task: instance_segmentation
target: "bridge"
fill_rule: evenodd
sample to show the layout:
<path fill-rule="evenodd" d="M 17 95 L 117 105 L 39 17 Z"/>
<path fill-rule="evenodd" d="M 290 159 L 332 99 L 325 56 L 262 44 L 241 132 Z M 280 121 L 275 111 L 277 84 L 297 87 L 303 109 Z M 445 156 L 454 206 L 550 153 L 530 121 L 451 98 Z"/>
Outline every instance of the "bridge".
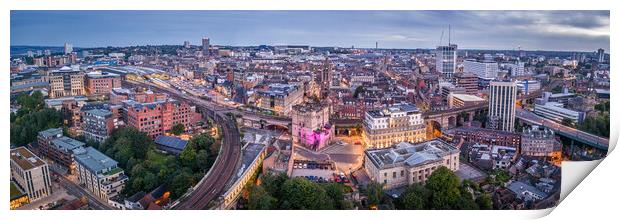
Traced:
<path fill-rule="evenodd" d="M 593 147 L 597 149 L 607 151 L 609 146 L 609 139 L 601 137 L 570 127 L 561 124 L 551 120 L 544 118 L 524 109 L 516 109 L 516 118 L 518 118 L 522 121 L 529 124 L 543 126 L 548 128 L 554 130 L 557 134 Z"/>

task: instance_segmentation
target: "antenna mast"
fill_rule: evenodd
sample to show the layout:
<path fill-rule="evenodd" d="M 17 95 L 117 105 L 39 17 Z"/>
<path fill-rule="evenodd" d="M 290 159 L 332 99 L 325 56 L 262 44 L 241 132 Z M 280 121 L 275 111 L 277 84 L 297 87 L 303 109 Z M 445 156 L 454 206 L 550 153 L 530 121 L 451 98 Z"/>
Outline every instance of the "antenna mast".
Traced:
<path fill-rule="evenodd" d="M 451 27 L 449 24 L 449 34 L 448 38 L 449 36 L 448 41 L 448 46 L 452 45 L 451 44 Z"/>

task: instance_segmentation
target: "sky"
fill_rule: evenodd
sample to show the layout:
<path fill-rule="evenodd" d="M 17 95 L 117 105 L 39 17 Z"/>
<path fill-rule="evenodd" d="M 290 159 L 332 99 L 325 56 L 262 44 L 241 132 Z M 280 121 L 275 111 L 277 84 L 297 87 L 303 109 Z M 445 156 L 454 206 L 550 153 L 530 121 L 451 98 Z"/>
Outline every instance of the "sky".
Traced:
<path fill-rule="evenodd" d="M 432 48 L 448 42 L 448 26 L 450 26 L 450 41 L 464 49 L 510 49 L 572 51 L 594 51 L 600 47 L 609 52 L 610 38 L 610 11 L 17 11 L 13 10 L 10 17 L 11 31 L 11 45 L 48 46 L 62 46 L 66 41 L 77 47 L 83 47 L 182 44 L 186 40 L 197 46 L 203 37 L 210 37 L 211 44 L 239 46 L 264 45 L 300 45 L 374 48 L 377 41 L 380 48 Z"/>

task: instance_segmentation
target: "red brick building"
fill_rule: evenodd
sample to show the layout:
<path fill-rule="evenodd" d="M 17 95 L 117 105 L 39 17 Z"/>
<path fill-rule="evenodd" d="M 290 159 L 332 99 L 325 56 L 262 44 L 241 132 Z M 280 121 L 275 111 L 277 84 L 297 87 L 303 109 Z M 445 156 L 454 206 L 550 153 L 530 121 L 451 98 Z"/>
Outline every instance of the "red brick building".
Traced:
<path fill-rule="evenodd" d="M 186 103 L 171 99 L 163 100 L 158 100 L 151 102 L 138 102 L 138 100 L 145 100 L 150 101 L 156 96 L 152 96 L 142 96 L 141 97 L 129 102 L 125 102 L 125 109 L 127 125 L 134 127 L 141 131 L 146 132 L 150 137 L 154 138 L 165 133 L 170 131 L 175 124 L 183 124 L 187 130 L 191 127 L 195 109 Z"/>
<path fill-rule="evenodd" d="M 111 92 L 113 88 L 121 88 L 121 79 L 120 75 L 112 73 L 102 72 L 91 72 L 86 74 L 87 76 L 86 82 L 88 94 L 95 95 L 106 95 Z"/>

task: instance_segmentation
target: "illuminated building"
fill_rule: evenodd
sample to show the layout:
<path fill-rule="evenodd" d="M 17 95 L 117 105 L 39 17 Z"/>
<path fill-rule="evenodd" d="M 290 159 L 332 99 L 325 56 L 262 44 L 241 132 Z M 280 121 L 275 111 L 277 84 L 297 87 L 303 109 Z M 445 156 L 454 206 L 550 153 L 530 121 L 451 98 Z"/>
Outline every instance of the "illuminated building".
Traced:
<path fill-rule="evenodd" d="M 21 189 L 14 181 L 10 181 L 10 209 L 13 210 L 30 203 L 28 196 L 23 189 Z"/>
<path fill-rule="evenodd" d="M 179 101 L 172 99 L 167 99 L 161 100 L 162 97 L 152 96 L 140 96 L 136 93 L 136 99 L 124 101 L 124 111 L 126 115 L 127 125 L 134 127 L 143 132 L 145 132 L 152 138 L 162 135 L 166 132 L 170 131 L 175 124 L 183 124 L 186 130 L 187 129 L 191 128 L 193 113 L 195 109 L 185 102 Z"/>
<path fill-rule="evenodd" d="M 401 142 L 389 148 L 379 149 L 370 149 L 365 151 L 364 166 L 371 180 L 383 184 L 386 189 L 391 189 L 409 185 L 416 183 L 424 184 L 433 171 L 442 166 L 444 166 L 453 171 L 459 170 L 459 151 L 455 146 L 440 139 L 435 139 L 430 141 L 414 144 L 407 142 Z"/>
<path fill-rule="evenodd" d="M 39 150 L 42 155 L 58 164 L 67 168 L 69 173 L 74 173 L 75 169 L 74 155 L 76 151 L 86 146 L 85 143 L 76 140 L 62 135 L 62 128 L 54 128 L 39 132 L 38 137 Z"/>
<path fill-rule="evenodd" d="M 425 140 L 426 134 L 426 126 L 419 110 L 415 105 L 410 104 L 399 104 L 377 110 L 371 110 L 366 112 L 364 122 L 364 131 L 362 136 L 367 148 L 384 148 L 396 143 L 405 141 L 412 142 L 421 142 Z"/>
<path fill-rule="evenodd" d="M 67 96 L 80 96 L 85 95 L 85 76 L 80 70 L 65 66 L 57 70 L 51 71 L 48 77 L 50 89 L 49 94 L 50 98 L 55 98 Z"/>
<path fill-rule="evenodd" d="M 555 139 L 555 135 L 553 131 L 549 129 L 540 130 L 536 127 L 524 131 L 521 135 L 521 154 L 527 156 L 546 157 L 550 157 L 554 156 L 554 153 L 561 150 L 561 144 Z"/>
<path fill-rule="evenodd" d="M 453 129 L 449 135 L 453 135 L 454 138 L 463 138 L 467 142 L 477 143 L 489 145 L 494 145 L 514 147 L 516 148 L 520 147 L 521 140 L 521 136 L 518 134 L 513 132 L 501 131 L 490 129 L 472 127 L 468 127 L 464 128 L 463 127 L 459 128 Z"/>
<path fill-rule="evenodd" d="M 86 148 L 82 148 L 79 152 L 75 152 L 75 159 L 77 166 L 77 177 L 80 184 L 84 186 L 97 197 L 105 201 L 108 201 L 108 199 L 120 194 L 129 178 L 124 173 L 123 169 L 117 166 L 118 162 L 91 147 Z"/>
<path fill-rule="evenodd" d="M 24 147 L 20 147 L 10 150 L 10 160 L 11 178 L 28 195 L 28 200 L 32 202 L 36 201 L 52 194 L 53 192 L 48 164 L 29 150 Z"/>
<path fill-rule="evenodd" d="M 269 85 L 267 89 L 263 90 L 258 90 L 256 93 L 256 106 L 263 109 L 270 110 L 279 114 L 288 115 L 292 109 L 292 106 L 299 103 L 303 100 L 303 89 L 296 85 L 286 84 L 281 84 L 275 83 Z"/>
<path fill-rule="evenodd" d="M 292 119 L 292 135 L 293 143 L 296 143 L 313 150 L 317 150 L 321 149 L 327 145 L 333 134 L 333 126 L 329 123 L 329 119 L 331 111 L 329 104 L 325 101 L 321 102 L 309 102 L 293 106 L 291 115 Z"/>
<path fill-rule="evenodd" d="M 489 118 L 494 117 L 498 118 L 497 125 L 497 129 L 505 131 L 514 131 L 515 111 L 516 106 L 517 86 L 515 82 L 511 81 L 490 81 L 489 98 Z"/>

